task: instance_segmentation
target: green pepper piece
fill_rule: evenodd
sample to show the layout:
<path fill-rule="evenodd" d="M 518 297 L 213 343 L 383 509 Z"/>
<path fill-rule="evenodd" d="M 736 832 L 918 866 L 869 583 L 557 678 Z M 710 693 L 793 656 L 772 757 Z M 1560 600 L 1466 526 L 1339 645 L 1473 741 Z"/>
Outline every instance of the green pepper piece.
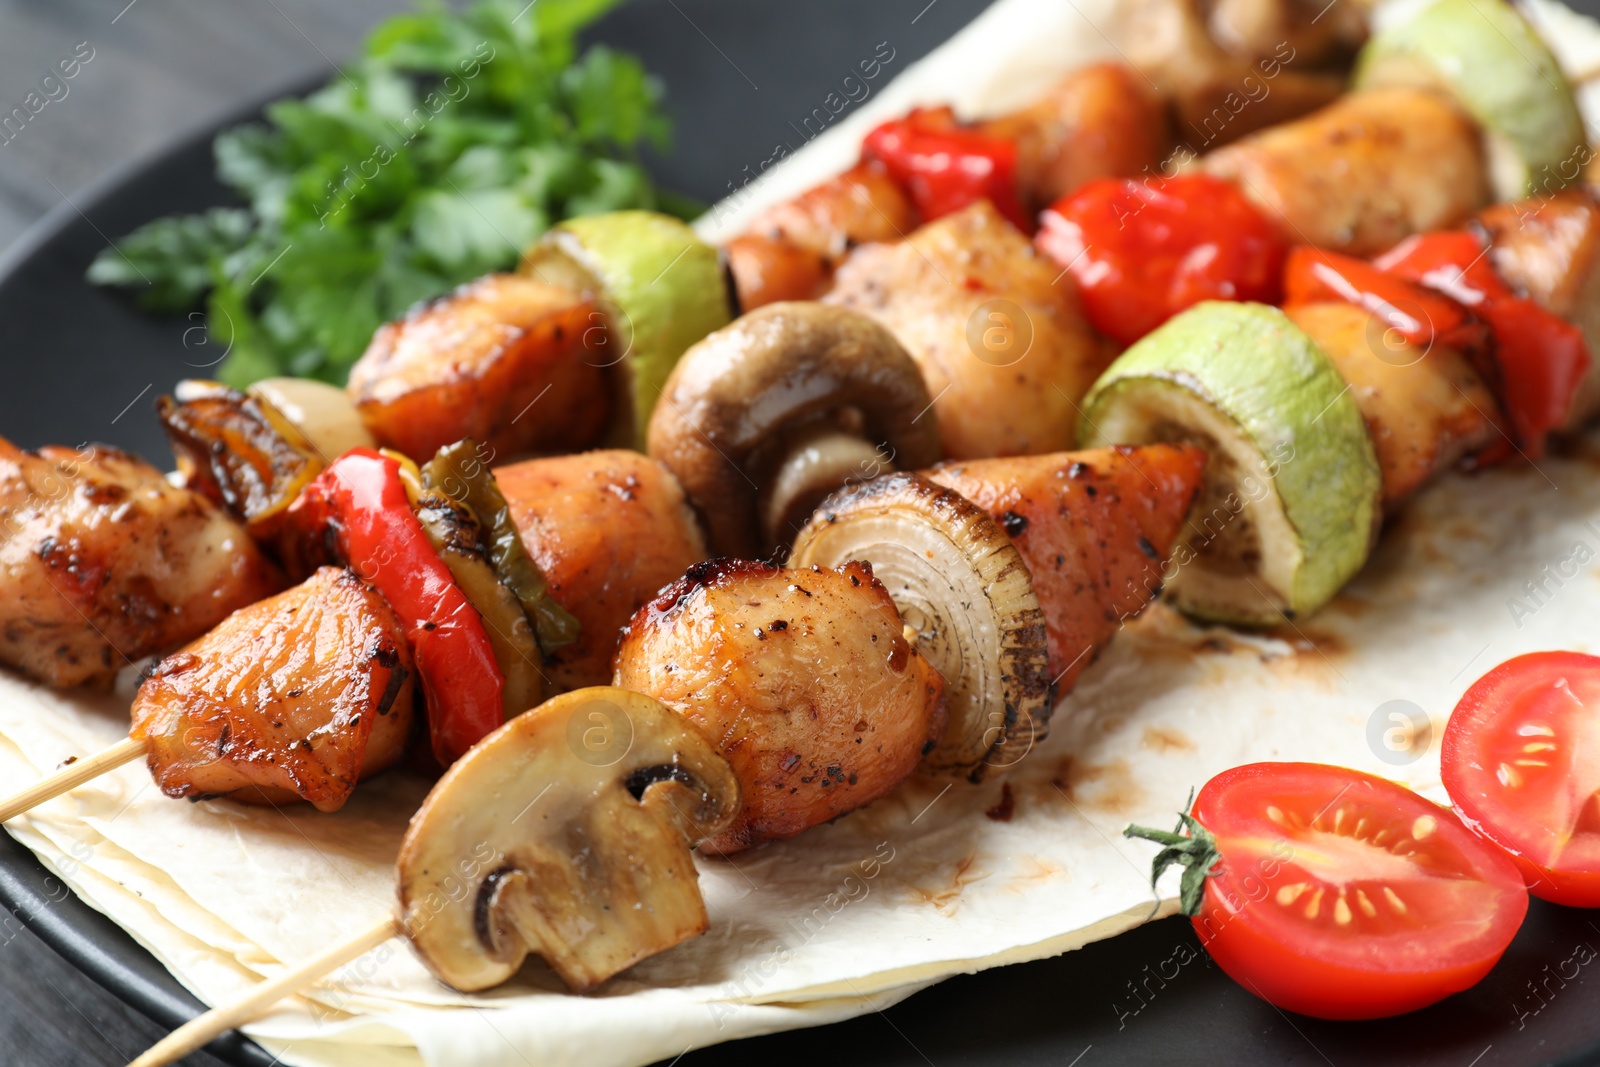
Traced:
<path fill-rule="evenodd" d="M 509 506 L 471 437 L 440 449 L 421 471 L 425 487 L 437 490 L 474 513 L 486 533 L 489 558 L 500 580 L 511 590 L 534 625 L 539 647 L 546 656 L 578 640 L 579 621 L 549 595 L 547 578 L 526 551 L 511 516 Z"/>

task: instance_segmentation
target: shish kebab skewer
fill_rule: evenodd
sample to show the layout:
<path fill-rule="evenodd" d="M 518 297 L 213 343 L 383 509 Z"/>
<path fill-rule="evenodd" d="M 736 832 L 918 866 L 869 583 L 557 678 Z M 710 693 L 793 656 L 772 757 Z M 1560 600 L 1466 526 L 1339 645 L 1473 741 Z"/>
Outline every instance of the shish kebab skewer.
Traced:
<path fill-rule="evenodd" d="M 561 301 L 554 302 L 550 285 L 538 290 L 533 280 L 519 289 L 509 283 L 483 284 L 437 303 L 414 323 L 388 331 L 392 340 L 376 349 L 393 353 L 402 336 L 414 333 L 423 339 L 402 345 L 409 351 L 429 348 L 425 338 L 432 336 L 437 349 L 439 337 L 452 326 L 461 327 L 460 336 L 490 339 L 500 355 L 484 361 L 481 382 L 473 372 L 451 381 L 433 381 L 412 356 L 394 365 L 396 383 L 373 393 L 384 376 L 376 373 L 378 360 L 359 388 L 351 388 L 376 428 L 404 424 L 403 415 L 421 413 L 409 422 L 431 425 L 449 409 L 461 410 L 488 421 L 467 428 L 493 434 L 503 431 L 505 419 L 494 422 L 504 391 L 488 387 L 514 368 L 532 369 L 527 382 L 539 387 L 527 397 L 531 401 L 549 382 L 542 376 L 559 362 L 561 344 L 550 341 L 566 327 L 567 345 L 575 345 L 579 331 L 572 328 L 590 320 L 583 315 L 567 316 Z M 1079 70 L 1034 107 L 980 127 L 985 134 L 1015 141 L 1018 158 L 1018 179 L 1035 207 L 1087 178 L 1101 174 L 1137 173 L 1160 154 L 1159 139 L 1145 143 L 1117 131 L 1130 129 L 1153 130 L 1159 127 L 1159 107 L 1139 103 L 1139 92 L 1125 92 L 1129 72 L 1111 67 Z M 893 239 L 913 224 L 916 212 L 903 193 L 880 171 L 860 168 L 768 213 L 752 232 L 752 239 L 779 242 L 810 249 L 827 259 L 831 269 L 855 242 Z M 1362 158 L 1362 173 L 1376 175 L 1399 166 L 1407 177 L 1401 182 L 1366 181 L 1354 183 L 1360 187 L 1395 185 L 1406 202 L 1428 198 L 1421 185 L 1442 180 L 1436 167 L 1412 167 L 1403 160 L 1380 152 Z M 1503 156 L 1507 132 L 1502 121 L 1473 107 L 1470 87 L 1446 85 L 1447 94 L 1453 94 L 1485 124 Z M 583 262 L 601 267 L 616 266 L 607 256 L 614 254 L 615 239 L 608 243 L 601 234 L 581 239 L 575 230 L 565 245 L 582 244 L 587 256 Z M 1295 223 L 1308 233 L 1331 226 L 1341 231 L 1365 232 L 1361 224 L 1345 225 L 1344 207 L 1316 201 L 1316 210 L 1327 208 L 1328 220 Z M 1293 143 L 1317 139 L 1317 131 L 1337 124 L 1337 116 L 1331 113 L 1323 119 L 1282 127 L 1282 136 Z M 1024 450 L 1039 451 L 1068 447 L 1073 442 L 1064 438 L 1054 442 L 1036 434 L 1021 442 Z M 1366 83 L 1395 81 L 1393 58 L 1362 74 Z M 595 355 L 578 351 L 576 371 L 593 376 Z M 469 402 L 446 405 L 427 401 L 430 388 Z M 912 343 L 913 354 L 928 367 L 935 365 L 925 342 Z M 1240 159 L 1268 151 L 1268 146 L 1252 143 L 1227 158 Z M 1304 175 L 1297 171 L 1281 175 L 1285 187 L 1306 187 Z M 1414 74 L 1439 58 L 1424 55 L 1409 68 Z M 1046 418 L 1039 424 L 1065 428 L 1071 422 L 1066 418 Z M 957 455 L 969 454 L 958 433 L 951 438 Z M 998 426 L 1002 420 L 984 419 L 981 412 L 968 422 Z M 579 310 L 597 307 L 593 293 L 584 297 Z M 902 329 L 891 308 L 884 317 L 894 329 Z M 912 322 L 923 313 L 909 308 L 903 319 Z M 904 279 L 889 279 L 890 289 L 904 288 Z M 683 249 L 680 233 L 672 245 L 675 254 Z M 1514 144 L 1515 148 L 1532 158 L 1534 149 Z M 1085 362 L 1078 370 L 1092 373 L 1097 367 Z M 1574 407 L 1575 416 L 1590 405 L 1582 402 Z M 1033 390 L 1038 395 L 1055 396 L 1054 390 Z M 522 420 L 519 431 L 540 420 Z M 894 227 L 885 227 L 884 220 L 900 218 Z M 1263 183 L 1252 178 L 1248 184 L 1266 190 Z M 1559 76 L 1550 81 L 1559 97 Z M 1236 124 L 1228 126 L 1229 135 L 1242 131 Z M 617 270 L 597 270 L 597 274 L 618 275 Z M 1361 203 L 1379 204 L 1379 200 L 1356 198 Z M 1274 101 L 1282 87 L 1281 80 L 1275 84 Z M 1379 211 L 1385 220 L 1395 213 Z M 922 243 L 934 243 L 930 232 Z M 1456 182 L 1451 188 L 1475 185 Z M 691 257 L 701 266 L 704 256 Z M 454 433 L 440 440 L 449 440 L 462 434 Z M 1067 151 L 1072 145 L 1087 151 Z M 526 407 L 519 400 L 516 414 Z M 449 362 L 462 353 L 451 352 Z M 1009 409 L 1003 399 L 996 406 Z M 1253 109 L 1250 118 L 1254 120 L 1259 109 Z M 1019 442 L 1007 442 L 1008 451 Z M 665 374 L 659 366 L 651 373 Z M 421 389 L 406 388 L 406 381 Z M 585 338 L 595 331 L 583 329 Z M 608 284 L 601 284 L 599 289 L 609 291 Z M 596 223 L 586 230 L 601 229 Z M 1082 392 L 1075 384 L 1071 392 Z M 1388 54 L 1396 49 L 1385 45 Z M 621 294 L 609 293 L 621 301 Z M 430 323 L 438 327 L 430 333 Z M 1279 170 L 1270 171 L 1277 179 Z M 343 449 L 330 451 L 337 456 Z M 960 418 L 959 411 L 949 417 Z"/>
<path fill-rule="evenodd" d="M 487 988 L 510 977 L 529 950 L 543 955 L 573 989 L 587 989 L 632 964 L 704 930 L 707 922 L 688 858 L 689 846 L 720 853 L 792 834 L 849 810 L 887 788 L 860 771 L 862 758 L 916 764 L 919 737 L 937 734 L 944 715 L 939 677 L 893 629 L 900 620 L 866 565 L 785 570 L 762 564 L 717 561 L 694 568 L 635 618 L 618 659 L 618 677 L 662 687 L 661 702 L 623 689 L 590 688 L 565 694 L 499 729 L 447 772 L 413 820 L 398 861 L 401 914 L 184 1026 L 132 1065 L 155 1067 L 192 1051 L 397 933 L 404 933 L 435 975 L 463 992 Z M 953 491 L 900 474 L 834 497 L 808 528 L 863 543 L 861 534 L 884 529 L 885 508 L 913 515 L 910 538 L 947 567 L 994 571 L 1016 619 L 1000 638 L 1018 681 L 998 681 L 1024 707 L 1051 684 L 1042 677 L 1045 621 L 1027 589 L 1028 572 L 993 520 Z M 654 846 L 628 848 L 628 885 L 573 885 L 593 864 L 578 865 L 547 842 L 504 841 L 519 820 L 507 817 L 554 782 L 573 794 L 573 777 L 590 782 L 598 770 L 607 818 L 642 821 L 655 796 L 678 785 L 677 800 L 700 799 L 692 817 L 672 801 L 675 835 L 652 825 Z M 979 492 L 999 492 L 1012 530 L 1037 522 L 1042 533 L 1073 497 L 1094 499 L 1096 485 L 1109 490 L 1100 517 L 1115 513 L 1114 494 L 1126 481 L 1089 468 L 1092 462 L 1133 465 L 1139 450 L 1083 455 L 1052 469 L 1046 457 L 1021 461 L 1065 479 L 1055 492 L 987 486 L 1007 465 L 934 472 Z M 935 768 L 969 774 L 1024 756 L 1035 732 L 972 716 L 992 709 L 969 699 L 966 720 L 933 748 Z M 615 905 L 647 900 L 650 922 L 635 922 L 603 944 L 563 942 L 553 917 L 595 907 L 597 900 L 627 919 L 639 910 Z M 428 894 L 430 885 L 455 871 L 462 841 L 483 838 L 504 857 L 470 894 Z M 894 689 L 902 706 L 922 708 L 902 724 L 912 732 L 885 754 L 880 724 L 861 723 L 863 686 Z M 853 634 L 853 654 L 835 657 L 819 688 L 798 675 L 815 663 L 811 652 Z M 760 674 L 770 704 L 739 703 L 741 684 L 722 682 L 732 661 L 740 674 Z M 579 747 L 571 722 L 587 726 L 597 705 L 610 728 L 601 751 Z M 1095 562 L 1110 576 L 1110 559 L 1090 560 L 1095 520 L 1077 522 L 1078 575 Z M 961 657 L 990 652 L 943 639 L 944 660 L 955 667 L 957 691 L 969 686 Z M 778 705 L 797 697 L 810 705 L 798 724 L 760 729 L 762 718 L 790 718 Z M 866 609 L 851 626 L 830 609 L 826 633 L 817 627 L 819 608 L 854 601 Z M 1198 457 L 1159 447 L 1138 457 L 1187 459 L 1192 494 Z M 594 840 L 614 841 L 591 801 L 583 809 Z M 671 760 L 639 745 L 640 735 L 675 739 Z M 663 672 L 646 669 L 651 652 L 674 656 Z M 850 731 L 865 731 L 873 744 L 850 753 Z M 954 604 L 916 603 L 949 622 Z M 1124 520 L 1136 523 L 1150 502 L 1140 500 Z M 1178 477 L 1178 468 L 1148 467 L 1156 477 Z M 667 804 L 656 803 L 657 820 L 668 820 Z M 886 570 L 904 575 L 906 568 L 886 559 Z M 868 791 L 840 804 L 860 782 Z M 1030 555 L 1037 559 L 1044 542 L 1034 539 Z M 558 796 L 550 810 L 574 806 Z"/>
<path fill-rule="evenodd" d="M 456 445 L 422 470 L 425 492 L 413 492 L 416 515 L 483 619 L 506 685 L 501 703 L 507 716 L 538 702 L 541 652 L 564 650 L 543 631 L 570 638 L 570 618 L 544 625 L 552 603 L 537 568 L 522 577 L 520 607 L 491 568 L 501 542 L 520 555 L 523 533 L 557 569 L 574 607 L 599 626 L 555 667 L 557 685 L 609 680 L 611 653 L 619 627 L 654 591 L 705 555 L 704 542 L 671 473 L 642 456 L 612 452 L 521 464 L 504 470 L 517 501 L 492 493 L 492 478 L 471 448 Z M 143 752 L 169 795 L 203 796 L 242 790 L 262 800 L 300 796 L 330 811 L 341 804 L 358 777 L 395 762 L 406 730 L 387 728 L 409 716 L 409 704 L 383 683 L 367 687 L 372 698 L 326 691 L 326 671 L 253 701 L 240 698 L 239 678 L 261 681 L 274 654 L 276 674 L 306 666 L 293 658 L 311 638 L 307 620 L 331 619 L 356 633 L 371 623 L 384 650 L 406 649 L 379 597 L 366 615 L 329 572 L 248 611 L 181 654 L 167 658 L 144 682 L 134 709 L 134 740 L 30 789 L 0 810 L 5 817 Z M 923 463 L 939 456 L 933 426 L 909 427 L 928 402 L 914 367 L 882 329 L 848 313 L 811 306 L 767 313 L 766 345 L 744 346 L 734 369 L 748 398 L 764 400 L 765 421 L 745 444 L 773 464 L 779 485 L 764 498 L 783 515 L 834 486 L 816 483 L 813 425 L 829 425 L 846 400 L 857 432 L 890 431 L 851 450 L 873 456 L 880 447 Z M 376 476 L 374 454 L 342 458 L 301 493 L 313 458 L 270 436 L 269 408 L 217 387 L 192 385 L 164 411 L 189 476 L 202 480 L 300 575 L 325 562 L 356 562 L 367 582 L 390 583 L 398 577 L 371 529 L 355 552 L 346 543 L 331 561 L 320 550 L 321 530 L 337 528 L 348 543 L 352 515 L 312 518 L 308 550 L 307 515 L 325 510 L 328 478 L 341 485 L 356 464 L 365 482 Z M 379 680 L 416 674 L 408 658 L 376 668 Z M 472 685 L 429 688 L 429 705 L 452 701 Z M 462 669 L 436 657 L 432 672 L 422 662 L 422 681 Z M 398 528 L 412 525 L 397 498 L 385 504 Z M 443 762 L 465 742 L 435 738 Z M 528 638 L 524 608 L 541 630 L 538 650 Z M 388 494 L 404 465 L 391 458 Z M 473 729 L 482 732 L 491 721 L 480 706 Z M 844 441 L 850 433 L 836 427 L 827 440 Z M 364 676 L 370 666 L 351 665 L 352 678 Z M 473 509 L 495 529 L 480 531 Z M 410 635 L 436 646 L 437 634 Z"/>
<path fill-rule="evenodd" d="M 912 460 L 937 454 L 935 444 L 906 431 L 879 432 L 881 424 L 906 426 L 927 403 L 908 360 L 883 330 L 846 310 L 794 304 L 764 309 L 702 344 L 683 364 L 690 377 L 709 366 L 728 371 L 760 398 L 769 422 L 764 437 L 739 444 L 741 459 L 759 454 L 766 467 L 749 462 L 748 471 L 720 472 L 703 468 L 698 475 L 681 461 L 677 468 L 698 488 L 705 478 L 747 479 L 754 475 L 768 481 L 772 470 L 783 472 L 798 467 L 806 473 L 830 467 L 806 457 L 817 448 L 818 426 L 831 427 L 820 439 L 841 436 L 840 418 L 875 443 L 872 450 L 887 448 L 889 454 Z M 626 558 L 647 547 L 664 543 L 686 546 L 690 557 L 672 565 L 670 551 L 665 560 L 654 559 L 637 574 L 619 575 L 616 583 L 604 562 L 591 566 L 595 546 L 571 543 L 543 559 L 554 562 L 559 580 L 576 578 L 580 589 L 596 593 L 571 600 L 588 625 L 594 621 L 593 645 L 581 651 L 581 659 L 565 664 L 567 685 L 589 681 L 598 661 L 607 671 L 616 628 L 657 588 L 663 563 L 669 575 L 682 572 L 700 542 L 693 519 L 685 513 L 670 473 L 654 468 L 648 459 L 601 452 L 591 460 L 574 456 L 502 467 L 500 476 L 516 496 L 545 501 L 543 506 L 507 508 L 530 545 L 551 548 L 552 533 L 560 536 L 568 518 L 593 510 L 591 518 L 612 532 L 632 530 L 633 539 L 614 543 L 612 551 Z M 295 768 L 300 758 L 293 741 L 310 733 L 303 718 L 275 737 L 258 722 L 230 725 L 227 700 L 206 693 L 214 689 L 216 680 L 230 678 L 248 669 L 225 634 L 192 651 L 188 678 L 163 666 L 141 692 L 135 720 L 142 732 L 150 721 L 163 724 L 151 734 L 158 739 L 185 738 L 183 743 L 152 756 L 151 764 L 167 792 L 177 795 L 209 795 L 228 791 L 227 783 L 256 792 L 275 785 L 280 791 L 288 774 L 294 792 L 326 808 L 338 807 L 365 764 L 367 773 L 397 758 L 399 745 L 379 745 L 380 759 L 365 759 L 360 740 L 351 740 L 343 750 L 342 774 L 331 774 L 325 789 L 318 789 L 316 780 Z M 1163 553 L 1192 494 L 1195 462 L 1177 450 L 1152 449 L 1144 453 L 1156 480 L 1120 457 L 1110 457 L 1122 471 L 1100 482 L 1113 515 L 1124 497 L 1129 498 L 1128 512 L 1141 518 L 1115 527 L 1106 525 L 1104 514 L 1083 527 L 1098 530 L 1103 543 L 1121 545 L 1127 566 L 1111 567 L 1104 555 L 1090 560 L 1070 535 L 1049 542 L 1037 532 L 1029 541 L 1053 543 L 1060 549 L 1053 564 L 1044 561 L 1058 578 L 1064 561 L 1071 557 L 1065 573 L 1080 575 L 1079 586 L 1107 581 L 1112 572 L 1125 573 L 1128 587 L 1139 591 L 1135 600 L 1116 609 L 1120 615 L 1130 614 L 1148 600 L 1159 581 L 1152 576 L 1135 583 L 1131 565 L 1154 567 L 1150 557 Z M 1082 489 L 1076 506 L 1092 509 L 1096 480 L 1094 456 L 1061 458 L 1054 468 L 1034 464 L 1016 477 L 1003 471 L 996 480 L 1010 479 L 1025 495 L 1032 483 L 1069 472 Z M 1074 613 L 1087 617 L 1102 610 L 1096 605 L 1059 599 L 1053 606 L 1051 641 L 1057 643 L 1057 617 L 1084 630 L 1084 643 L 1049 673 L 1058 681 L 1069 660 L 1076 661 L 1110 634 L 1103 622 L 1073 620 Z M 802 498 L 826 489 L 856 471 L 834 468 L 829 480 L 818 484 L 813 477 L 777 477 L 771 481 L 790 484 Z M 232 744 L 234 754 L 250 754 L 261 774 L 247 776 L 247 785 L 240 786 L 228 761 L 216 758 Z M 250 635 L 264 628 L 263 620 L 280 606 L 252 611 L 232 629 Z M 755 495 L 724 517 L 748 515 L 750 527 L 759 527 Z M 251 728 L 268 736 L 265 753 L 242 747 Z M 368 708 L 367 719 L 386 726 L 392 700 L 379 709 Z M 318 734 L 319 753 L 341 754 L 324 731 Z M 1008 508 L 1001 518 L 1020 538 L 1022 531 L 1016 512 Z M 706 403 L 708 427 L 722 424 L 714 400 Z M 361 707 L 346 708 L 345 720 L 362 723 Z M 1144 517 L 1154 515 L 1168 526 L 1143 529 Z M 309 582 L 308 588 L 335 587 L 327 576 L 320 582 Z M 502 665 L 518 666 L 515 655 L 499 655 Z M 185 759 L 185 750 L 203 749 L 202 759 Z M 620 481 L 611 475 L 619 466 L 631 469 Z M 693 390 L 682 383 L 673 395 L 685 396 Z M 625 510 L 644 509 L 644 516 L 625 516 Z M 205 729 L 194 729 L 194 717 L 210 724 Z M 847 401 L 852 416 L 847 419 L 839 406 Z M 778 507 L 779 514 L 794 514 L 794 506 Z M 504 705 L 505 714 L 515 714 L 516 702 Z M 293 634 L 293 625 L 284 622 L 277 629 Z M 609 504 L 611 512 L 593 506 L 595 500 Z M 159 772 L 158 762 L 173 770 L 169 776 Z M 427 481 L 439 481 L 430 463 Z M 271 754 L 285 752 L 285 739 L 289 742 L 282 763 Z M 472 598 L 476 605 L 487 601 L 481 593 Z M 752 528 L 745 536 L 758 538 L 763 534 Z M 885 789 L 901 776 L 897 773 L 889 776 Z M 293 507 L 303 514 L 308 508 L 298 501 Z M 297 686 L 303 698 L 312 685 Z M 497 506 L 479 510 L 491 514 L 502 510 Z M 1164 463 L 1178 473 L 1160 473 Z M 666 407 L 658 408 L 657 419 L 665 418 Z M 996 532 L 995 539 L 1004 543 L 1007 535 Z M 1029 710 L 1027 720 L 1044 717 Z M 748 384 L 753 380 L 766 382 L 758 387 Z M 1123 485 L 1131 477 L 1141 484 Z M 281 799 L 281 791 L 266 795 Z M 513 671 L 501 667 L 509 679 Z M 457 495 L 446 485 L 446 495 Z M 1090 634 L 1099 625 L 1104 632 Z"/>
<path fill-rule="evenodd" d="M 524 553 L 489 473 L 463 465 L 458 450 L 448 450 L 407 481 L 399 459 L 356 448 L 329 465 L 288 508 L 279 542 L 311 576 L 291 590 L 242 609 L 188 647 L 158 662 L 141 684 L 133 705 L 130 741 L 144 747 L 156 780 L 169 795 L 199 797 L 229 793 L 247 800 L 305 799 L 326 811 L 340 807 L 359 778 L 395 762 L 408 741 L 414 682 L 421 682 L 434 757 L 445 766 L 505 719 L 538 702 L 542 692 L 538 639 L 567 636 L 572 620 L 548 602 L 542 578 Z M 473 508 L 506 531 L 506 537 L 488 537 Z M 50 784 L 71 788 L 83 775 L 70 767 Z M 114 750 L 123 761 L 136 753 L 126 742 Z M 0 814 L 15 815 L 20 803 L 7 802 Z M 454 477 L 453 500 L 441 486 Z"/>

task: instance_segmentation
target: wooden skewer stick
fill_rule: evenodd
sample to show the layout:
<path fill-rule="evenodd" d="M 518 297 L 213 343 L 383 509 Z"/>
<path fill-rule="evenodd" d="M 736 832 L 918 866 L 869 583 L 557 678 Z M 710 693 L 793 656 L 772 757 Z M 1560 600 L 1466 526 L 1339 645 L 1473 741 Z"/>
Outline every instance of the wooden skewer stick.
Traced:
<path fill-rule="evenodd" d="M 329 973 L 403 932 L 398 919 L 389 917 L 342 944 L 265 983 L 235 1002 L 215 1007 L 176 1030 L 130 1063 L 127 1067 L 162 1067 L 203 1047 L 219 1036 L 258 1017 L 279 1001 L 303 989 Z"/>
<path fill-rule="evenodd" d="M 0 823 L 7 821 L 104 773 L 144 755 L 147 747 L 145 741 L 126 738 L 93 756 L 77 761 L 31 786 L 0 802 Z"/>

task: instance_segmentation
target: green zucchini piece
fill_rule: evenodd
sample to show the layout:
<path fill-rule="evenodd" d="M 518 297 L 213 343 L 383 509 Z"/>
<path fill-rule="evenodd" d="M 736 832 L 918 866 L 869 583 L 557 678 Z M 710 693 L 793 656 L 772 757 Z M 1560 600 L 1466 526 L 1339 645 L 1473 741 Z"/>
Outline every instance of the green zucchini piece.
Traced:
<path fill-rule="evenodd" d="M 1573 92 L 1552 53 L 1521 13 L 1504 0 L 1434 0 L 1374 34 L 1358 57 L 1354 82 L 1356 88 L 1401 85 L 1445 88 L 1482 127 L 1495 199 L 1504 201 L 1559 190 L 1577 176 L 1588 156 L 1584 126 Z"/>
<path fill-rule="evenodd" d="M 1188 522 L 1187 540 L 1175 548 L 1166 576 L 1164 595 L 1180 610 L 1200 620 L 1265 627 L 1306 616 L 1324 605 L 1365 563 L 1380 522 L 1381 473 L 1364 420 L 1330 358 L 1277 308 L 1251 303 L 1206 302 L 1180 314 L 1133 345 L 1109 367 L 1085 398 L 1079 432 L 1082 447 L 1160 442 L 1198 444 L 1210 453 L 1205 485 Z"/>
<path fill-rule="evenodd" d="M 606 312 L 616 356 L 617 410 L 610 442 L 643 451 L 650 414 L 674 365 L 691 345 L 732 320 L 729 292 L 718 250 L 700 240 L 685 223 L 669 216 L 636 210 L 573 218 L 553 228 L 523 256 L 522 272 L 598 295 Z"/>

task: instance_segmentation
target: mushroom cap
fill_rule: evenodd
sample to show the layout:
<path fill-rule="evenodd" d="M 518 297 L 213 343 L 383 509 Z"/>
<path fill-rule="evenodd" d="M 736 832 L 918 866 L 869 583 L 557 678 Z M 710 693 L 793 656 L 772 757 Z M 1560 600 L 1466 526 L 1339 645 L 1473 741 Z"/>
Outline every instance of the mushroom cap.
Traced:
<path fill-rule="evenodd" d="M 887 464 L 903 468 L 929 465 L 941 455 L 936 419 L 925 414 L 932 402 L 917 364 L 886 329 L 856 311 L 807 302 L 781 302 L 763 306 L 704 338 L 685 353 L 670 377 L 649 424 L 648 452 L 672 470 L 706 525 L 713 553 L 754 558 L 773 547 L 763 536 L 763 491 L 800 438 L 815 438 L 818 427 L 831 421 L 870 444 Z M 857 472 L 857 477 L 872 477 L 885 467 Z"/>
<path fill-rule="evenodd" d="M 1016 764 L 1044 734 L 1052 708 L 1045 621 L 1025 561 L 1002 529 L 989 514 L 959 494 L 912 474 L 897 473 L 847 488 L 828 498 L 796 539 L 789 566 L 836 566 L 848 560 L 867 560 L 917 637 L 917 649 L 943 674 L 950 719 L 942 738 L 922 764 L 934 774 L 963 776 L 975 781 Z"/>
<path fill-rule="evenodd" d="M 573 990 L 587 990 L 635 963 L 707 930 L 708 923 L 690 847 L 724 828 L 740 806 L 738 784 L 731 767 L 685 721 L 649 697 L 614 687 L 592 687 L 565 693 L 514 719 L 477 744 L 440 779 L 410 823 L 397 863 L 401 919 L 418 955 L 440 980 L 465 993 L 495 986 L 514 975 L 529 953 L 541 955 Z"/>

